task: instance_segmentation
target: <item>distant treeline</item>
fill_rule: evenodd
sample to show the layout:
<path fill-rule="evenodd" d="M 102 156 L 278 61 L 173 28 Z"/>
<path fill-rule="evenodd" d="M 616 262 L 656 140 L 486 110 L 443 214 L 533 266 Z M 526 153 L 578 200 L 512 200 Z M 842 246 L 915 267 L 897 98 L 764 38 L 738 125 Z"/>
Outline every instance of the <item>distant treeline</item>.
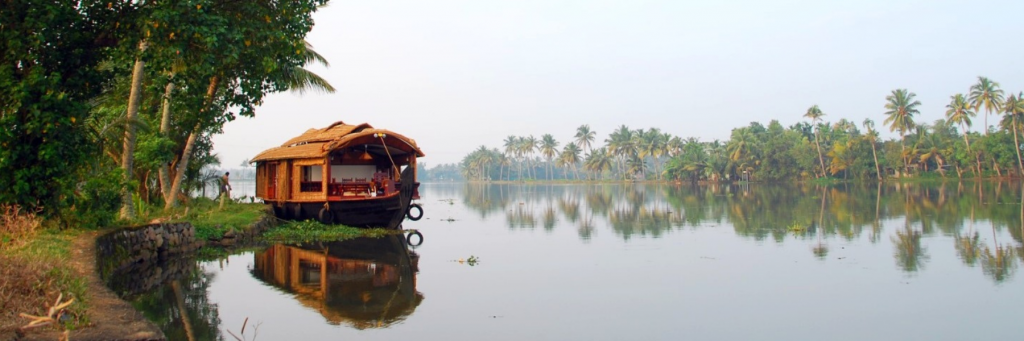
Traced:
<path fill-rule="evenodd" d="M 659 128 L 635 129 L 622 125 L 608 135 L 600 145 L 595 131 L 585 124 L 577 128 L 575 135 L 563 144 L 547 133 L 538 138 L 531 136 L 508 136 L 500 149 L 481 146 L 464 157 L 457 167 L 460 177 L 471 180 L 586 180 L 619 179 L 623 180 L 752 181 L 788 181 L 830 177 L 846 179 L 873 179 L 924 175 L 940 177 L 1019 177 L 1023 168 L 1019 149 L 1024 115 L 1024 93 L 1005 95 L 999 84 L 981 76 L 966 94 L 954 94 L 946 108 L 945 117 L 930 124 L 914 122 L 921 104 L 914 93 L 903 89 L 893 90 L 885 99 L 882 119 L 889 131 L 899 133 L 899 138 L 881 140 L 873 120 L 867 119 L 859 124 L 845 119 L 833 123 L 822 120 L 827 114 L 815 104 L 802 115 L 808 120 L 785 128 L 775 119 L 765 125 L 754 121 L 748 126 L 733 129 L 729 141 L 701 141 L 695 137 L 683 138 L 662 132 Z M 998 124 L 980 133 L 969 131 L 978 115 L 983 115 L 986 128 L 989 114 L 999 115 Z M 441 165 L 436 171 L 452 177 L 452 165 Z"/>

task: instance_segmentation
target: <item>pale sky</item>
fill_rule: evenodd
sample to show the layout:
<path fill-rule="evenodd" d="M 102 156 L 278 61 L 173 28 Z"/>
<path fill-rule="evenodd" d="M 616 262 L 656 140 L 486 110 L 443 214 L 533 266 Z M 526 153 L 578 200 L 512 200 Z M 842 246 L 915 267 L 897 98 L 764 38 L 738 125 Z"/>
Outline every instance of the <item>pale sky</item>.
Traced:
<path fill-rule="evenodd" d="M 596 131 L 598 145 L 622 123 L 633 129 L 656 127 L 683 138 L 696 137 L 702 141 L 727 140 L 732 129 L 757 121 L 765 124 L 776 118 L 786 127 L 800 121 L 809 106 L 819 104 L 830 123 L 846 117 L 859 125 L 866 117 L 874 120 L 885 138 L 896 136 L 883 126 L 885 97 L 892 89 L 907 88 L 923 103 L 917 121 L 930 123 L 943 116 L 951 94 L 966 93 L 980 75 L 998 81 L 1007 94 L 1024 90 L 1024 1 L 593 1 L 519 0 L 347 1 L 335 0 L 315 14 L 316 25 L 306 39 L 331 63 L 330 68 L 311 67 L 339 90 L 335 94 L 271 94 L 253 118 L 238 118 L 212 139 L 224 167 L 235 167 L 265 149 L 276 146 L 310 128 L 321 128 L 333 122 L 366 123 L 414 138 L 427 156 L 419 160 L 428 164 L 455 163 L 479 145 L 501 148 L 504 137 L 551 134 L 564 146 L 582 123 Z M 973 130 L 980 131 L 984 118 L 979 114 Z M 993 114 L 990 126 L 1000 119 Z"/>

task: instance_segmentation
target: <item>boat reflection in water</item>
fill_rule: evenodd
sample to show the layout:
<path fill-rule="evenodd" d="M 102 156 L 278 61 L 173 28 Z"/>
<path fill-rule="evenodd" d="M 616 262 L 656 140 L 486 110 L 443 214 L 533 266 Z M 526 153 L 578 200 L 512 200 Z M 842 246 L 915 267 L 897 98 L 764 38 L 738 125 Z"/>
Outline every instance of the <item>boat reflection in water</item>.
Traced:
<path fill-rule="evenodd" d="M 258 279 L 293 294 L 300 303 L 319 312 L 332 325 L 346 324 L 358 329 L 383 328 L 400 323 L 413 312 L 423 299 L 423 295 L 415 290 L 418 255 L 407 248 L 404 238 L 396 235 L 379 238 L 361 238 L 340 242 L 296 246 L 284 245 L 275 245 L 255 254 L 255 266 L 251 273 Z"/>

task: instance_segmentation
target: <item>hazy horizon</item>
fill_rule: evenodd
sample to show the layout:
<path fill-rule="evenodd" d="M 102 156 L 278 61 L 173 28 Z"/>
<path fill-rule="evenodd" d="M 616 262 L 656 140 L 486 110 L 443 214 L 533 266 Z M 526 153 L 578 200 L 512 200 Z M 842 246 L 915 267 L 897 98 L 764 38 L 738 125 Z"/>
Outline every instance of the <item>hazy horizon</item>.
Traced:
<path fill-rule="evenodd" d="M 931 123 L 943 117 L 950 95 L 967 92 L 980 75 L 998 82 L 1007 94 L 1024 91 L 1024 69 L 1020 65 L 1019 22 L 1024 3 L 1009 1 L 917 1 L 840 3 L 807 1 L 719 1 L 697 2 L 649 1 L 545 1 L 335 2 L 315 13 L 316 26 L 306 39 L 331 63 L 330 68 L 309 67 L 336 87 L 337 93 L 276 94 L 268 96 L 253 118 L 241 118 L 226 125 L 222 134 L 212 137 L 223 167 L 230 168 L 311 128 L 321 128 L 339 120 L 392 130 L 415 139 L 428 156 L 420 160 L 430 165 L 459 162 L 463 156 L 481 145 L 500 148 L 504 137 L 551 134 L 563 145 L 571 139 L 577 127 L 588 123 L 600 142 L 622 123 L 634 129 L 656 127 L 670 134 L 707 141 L 728 139 L 731 130 L 756 121 L 765 124 L 774 119 L 786 126 L 808 120 L 802 116 L 809 106 L 820 105 L 828 122 L 848 119 L 858 124 L 868 117 L 875 121 L 884 138 L 897 137 L 883 125 L 885 96 L 896 88 L 908 88 L 922 103 L 916 122 Z M 971 130 L 980 131 L 985 119 L 981 111 Z M 1000 120 L 993 115 L 990 126 Z"/>

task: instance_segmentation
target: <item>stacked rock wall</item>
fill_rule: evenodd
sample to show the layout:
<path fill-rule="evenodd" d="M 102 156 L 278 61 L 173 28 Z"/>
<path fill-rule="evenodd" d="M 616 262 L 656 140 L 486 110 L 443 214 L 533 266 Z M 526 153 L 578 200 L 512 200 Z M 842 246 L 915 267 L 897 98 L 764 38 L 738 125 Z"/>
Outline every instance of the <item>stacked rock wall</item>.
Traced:
<path fill-rule="evenodd" d="M 177 255 L 193 252 L 202 245 L 195 240 L 195 228 L 189 223 L 184 222 L 180 223 L 166 223 L 127 228 L 111 232 L 97 239 L 97 259 L 102 277 L 127 268 L 146 263 L 155 263 Z"/>

